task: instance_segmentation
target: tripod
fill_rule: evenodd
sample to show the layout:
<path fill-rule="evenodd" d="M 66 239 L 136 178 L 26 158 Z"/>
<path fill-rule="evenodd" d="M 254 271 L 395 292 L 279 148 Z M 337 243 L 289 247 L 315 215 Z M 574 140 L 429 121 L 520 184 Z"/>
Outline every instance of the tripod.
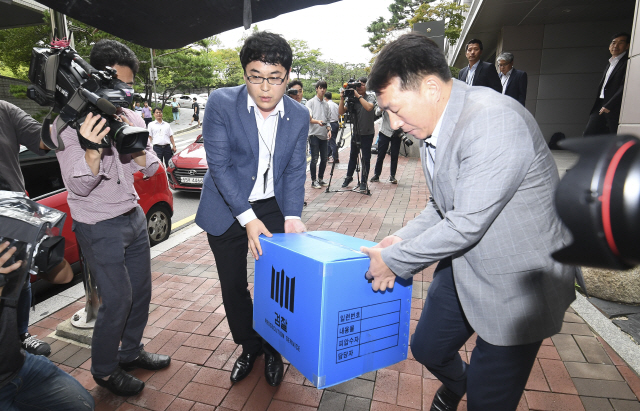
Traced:
<path fill-rule="evenodd" d="M 328 185 L 325 191 L 326 193 L 333 192 L 346 192 L 351 191 L 370 196 L 371 194 L 366 178 L 361 182 L 360 166 L 362 159 L 361 141 L 357 115 L 353 106 L 353 104 L 349 104 L 348 109 L 352 121 L 352 125 L 350 125 L 351 140 L 351 144 L 355 144 L 357 146 L 358 154 L 356 158 L 356 165 L 355 170 L 357 181 L 357 186 L 353 189 L 346 189 L 348 188 L 331 190 L 331 185 L 336 162 L 332 163 Z M 341 128 L 338 139 L 336 141 L 337 148 L 342 148 L 344 144 L 343 136 L 346 125 Z M 366 188 L 364 191 L 359 190 L 363 182 Z"/>

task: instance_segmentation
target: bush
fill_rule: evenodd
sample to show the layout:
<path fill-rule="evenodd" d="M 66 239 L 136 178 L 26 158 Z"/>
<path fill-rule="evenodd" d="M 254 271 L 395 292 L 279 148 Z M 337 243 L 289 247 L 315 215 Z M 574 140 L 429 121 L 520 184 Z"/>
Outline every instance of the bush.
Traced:
<path fill-rule="evenodd" d="M 27 86 L 25 85 L 10 85 L 10 93 L 13 97 L 20 98 L 27 98 Z"/>
<path fill-rule="evenodd" d="M 451 76 L 456 79 L 458 78 L 458 75 L 461 70 L 462 69 L 455 68 L 457 67 L 450 66 Z"/>

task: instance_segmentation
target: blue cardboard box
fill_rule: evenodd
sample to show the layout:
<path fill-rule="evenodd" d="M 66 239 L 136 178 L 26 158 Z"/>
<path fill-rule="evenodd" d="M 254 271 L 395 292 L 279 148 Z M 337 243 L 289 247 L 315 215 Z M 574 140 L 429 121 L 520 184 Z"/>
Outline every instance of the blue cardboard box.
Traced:
<path fill-rule="evenodd" d="M 393 289 L 385 292 L 374 292 L 365 277 L 369 264 L 369 257 L 359 251 L 360 246 L 371 246 L 376 243 L 332 232 L 318 231 L 299 234 L 274 234 L 272 238 L 260 237 L 263 254 L 255 264 L 254 311 L 254 329 L 319 389 L 337 384 L 371 371 L 386 367 L 406 359 L 409 338 L 412 282 L 398 279 Z"/>

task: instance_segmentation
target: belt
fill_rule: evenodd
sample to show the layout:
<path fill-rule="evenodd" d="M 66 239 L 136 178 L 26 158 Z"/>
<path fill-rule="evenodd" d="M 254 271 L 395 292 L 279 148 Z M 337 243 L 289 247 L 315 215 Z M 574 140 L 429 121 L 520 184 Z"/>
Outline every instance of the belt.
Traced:
<path fill-rule="evenodd" d="M 269 197 L 269 198 L 252 201 L 249 201 L 251 205 L 252 204 L 259 204 L 267 202 L 275 199 L 275 197 Z"/>
<path fill-rule="evenodd" d="M 170 146 L 170 144 L 166 144 L 162 145 L 158 144 L 154 144 L 153 146 L 165 147 Z"/>
<path fill-rule="evenodd" d="M 121 216 L 128 216 L 132 214 L 136 211 L 137 207 L 133 207 L 133 208 L 121 214 Z"/>

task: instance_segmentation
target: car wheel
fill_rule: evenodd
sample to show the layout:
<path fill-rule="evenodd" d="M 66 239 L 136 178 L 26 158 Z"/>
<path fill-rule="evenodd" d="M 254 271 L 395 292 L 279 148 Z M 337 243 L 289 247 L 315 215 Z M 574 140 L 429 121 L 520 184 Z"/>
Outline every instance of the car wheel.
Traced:
<path fill-rule="evenodd" d="M 159 204 L 155 204 L 148 212 L 146 216 L 147 218 L 147 225 L 150 243 L 151 247 L 162 242 L 168 238 L 171 232 L 171 224 L 170 211 L 167 206 Z"/>

